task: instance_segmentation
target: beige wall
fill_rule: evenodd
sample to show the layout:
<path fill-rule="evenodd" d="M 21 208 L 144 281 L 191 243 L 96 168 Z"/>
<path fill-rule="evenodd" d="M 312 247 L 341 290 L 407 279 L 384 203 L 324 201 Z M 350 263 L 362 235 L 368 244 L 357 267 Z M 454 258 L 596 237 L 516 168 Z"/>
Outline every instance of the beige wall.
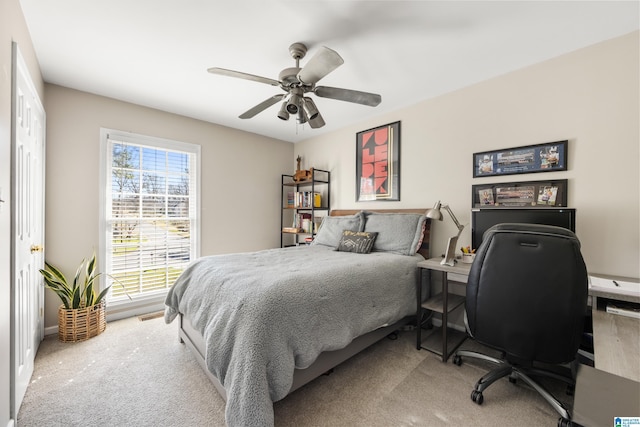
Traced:
<path fill-rule="evenodd" d="M 1 197 L 6 203 L 0 203 L 0 348 L 4 349 L 0 353 L 0 425 L 5 426 L 13 422 L 10 411 L 10 357 L 11 311 L 10 300 L 11 290 L 10 239 L 10 222 L 11 202 L 10 198 L 11 176 L 10 160 L 11 156 L 11 86 L 12 64 L 12 41 L 17 42 L 28 68 L 37 91 L 42 99 L 43 93 L 43 83 L 28 30 L 18 0 L 0 0 L 0 189 Z"/>
<path fill-rule="evenodd" d="M 602 43 L 435 98 L 358 125 L 296 144 L 295 151 L 317 167 L 332 171 L 332 204 L 334 208 L 415 207 L 430 207 L 439 199 L 450 204 L 461 223 L 468 224 L 462 235 L 462 245 L 470 244 L 471 185 L 484 183 L 568 178 L 569 206 L 577 209 L 576 232 L 582 243 L 583 253 L 590 272 L 640 277 L 639 152 L 639 32 Z M 401 121 L 401 202 L 355 203 L 355 132 L 399 120 Z M 472 153 L 569 139 L 569 170 L 564 172 L 472 179 Z M 457 231 L 446 214 L 445 221 L 434 224 L 432 241 L 433 255 L 437 256 L 444 252 L 446 240 Z"/>
<path fill-rule="evenodd" d="M 46 229 L 46 259 L 69 274 L 73 273 L 82 259 L 90 255 L 93 248 L 99 250 L 99 184 L 100 128 L 114 129 L 201 145 L 202 213 L 201 255 L 256 250 L 280 246 L 279 226 L 280 174 L 289 173 L 295 168 L 292 144 L 240 131 L 54 85 L 45 86 L 45 108 L 47 112 Z M 53 294 L 47 292 L 45 312 L 45 327 L 57 325 L 57 309 L 59 302 Z"/>

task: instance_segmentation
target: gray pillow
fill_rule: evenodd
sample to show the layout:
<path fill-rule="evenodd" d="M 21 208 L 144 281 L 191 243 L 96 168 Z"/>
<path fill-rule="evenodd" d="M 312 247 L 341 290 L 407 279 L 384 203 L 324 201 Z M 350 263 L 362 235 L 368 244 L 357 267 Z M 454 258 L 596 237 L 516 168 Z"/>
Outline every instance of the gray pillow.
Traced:
<path fill-rule="evenodd" d="M 358 253 L 363 254 L 367 254 L 371 252 L 377 235 L 375 232 L 357 232 L 345 230 L 337 247 L 337 251 Z"/>
<path fill-rule="evenodd" d="M 414 255 L 418 250 L 422 235 L 423 226 L 426 220 L 426 215 L 422 214 L 392 213 L 383 213 L 365 212 L 365 224 L 364 231 L 371 232 L 377 232 L 378 234 L 374 244 L 373 251 L 380 251 L 391 252 L 405 255 Z"/>
<path fill-rule="evenodd" d="M 313 244 L 318 244 L 337 248 L 343 233 L 346 230 L 358 232 L 358 231 L 362 231 L 364 224 L 364 216 L 362 212 L 357 213 L 357 214 L 349 216 L 325 216 L 312 243 Z"/>

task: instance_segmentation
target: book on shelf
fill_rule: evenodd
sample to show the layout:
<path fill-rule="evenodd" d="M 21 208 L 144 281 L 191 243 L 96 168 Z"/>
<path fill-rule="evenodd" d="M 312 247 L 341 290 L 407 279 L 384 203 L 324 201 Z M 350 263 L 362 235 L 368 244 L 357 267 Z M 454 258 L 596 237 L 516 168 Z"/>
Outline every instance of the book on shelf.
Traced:
<path fill-rule="evenodd" d="M 292 228 L 299 230 L 300 232 L 311 233 L 312 231 L 312 227 L 313 223 L 312 218 L 310 213 L 298 213 L 294 215 Z"/>
<path fill-rule="evenodd" d="M 304 191 L 302 192 L 293 192 L 292 196 L 293 202 L 293 207 L 298 208 L 311 208 L 312 206 L 317 208 L 321 207 L 321 194 L 317 192 Z M 287 201 L 287 206 L 289 206 L 289 197 Z"/>
<path fill-rule="evenodd" d="M 300 229 L 295 227 L 283 227 L 282 231 L 286 233 L 296 233 L 300 232 Z"/>

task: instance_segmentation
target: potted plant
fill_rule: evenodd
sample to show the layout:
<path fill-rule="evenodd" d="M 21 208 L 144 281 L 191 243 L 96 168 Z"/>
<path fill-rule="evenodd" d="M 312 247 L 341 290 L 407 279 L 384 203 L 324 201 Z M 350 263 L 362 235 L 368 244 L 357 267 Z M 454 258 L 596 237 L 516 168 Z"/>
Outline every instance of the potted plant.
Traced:
<path fill-rule="evenodd" d="M 60 341 L 67 342 L 83 341 L 100 334 L 106 329 L 105 312 L 105 297 L 111 285 L 99 293 L 96 292 L 97 284 L 96 279 L 101 275 L 107 273 L 96 273 L 97 264 L 95 251 L 88 261 L 83 259 L 75 274 L 73 281 L 69 282 L 62 272 L 57 268 L 45 261 L 45 269 L 40 270 L 46 287 L 54 291 L 62 301 L 58 311 L 58 337 Z"/>

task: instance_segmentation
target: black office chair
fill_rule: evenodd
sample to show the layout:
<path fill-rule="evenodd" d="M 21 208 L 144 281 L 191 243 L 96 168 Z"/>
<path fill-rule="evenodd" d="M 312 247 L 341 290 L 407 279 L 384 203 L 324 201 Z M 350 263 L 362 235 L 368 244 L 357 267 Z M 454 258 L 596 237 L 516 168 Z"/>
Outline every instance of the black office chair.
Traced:
<path fill-rule="evenodd" d="M 494 362 L 498 367 L 485 375 L 476 383 L 470 398 L 477 404 L 482 404 L 484 390 L 497 380 L 507 375 L 513 384 L 519 378 L 537 391 L 563 417 L 558 420 L 559 427 L 571 425 L 569 410 L 531 376 L 546 376 L 566 381 L 571 392 L 575 383 L 576 356 L 582 339 L 588 292 L 588 278 L 585 264 L 580 251 L 580 243 L 574 233 L 563 228 L 534 224 L 500 224 L 488 229 L 471 268 L 467 286 L 465 319 L 469 335 L 478 342 L 502 352 L 502 359 L 471 351 L 459 350 L 452 361 L 459 366 L 464 356 Z"/>

